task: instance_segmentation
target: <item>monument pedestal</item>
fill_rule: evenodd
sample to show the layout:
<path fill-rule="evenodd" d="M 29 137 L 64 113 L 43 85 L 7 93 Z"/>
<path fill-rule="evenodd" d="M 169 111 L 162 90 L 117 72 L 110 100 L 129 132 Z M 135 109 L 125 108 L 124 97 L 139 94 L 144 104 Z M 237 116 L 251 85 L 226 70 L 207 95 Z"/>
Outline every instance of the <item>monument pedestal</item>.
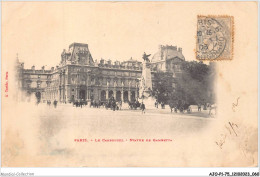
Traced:
<path fill-rule="evenodd" d="M 141 80 L 140 86 L 139 93 L 140 98 L 144 97 L 148 98 L 147 97 L 151 96 L 152 91 L 152 87 L 151 70 L 151 64 L 150 62 L 145 60 L 143 63 L 142 75 Z"/>
<path fill-rule="evenodd" d="M 156 99 L 150 96 L 151 97 L 145 97 L 139 101 L 142 102 L 145 104 L 146 109 L 158 109 L 155 107 L 155 103 Z"/>
<path fill-rule="evenodd" d="M 143 66 L 142 75 L 140 85 L 139 94 L 140 98 L 140 102 L 143 102 L 145 105 L 146 109 L 153 109 L 155 108 L 154 104 L 156 100 L 152 97 L 152 85 L 151 68 L 151 63 L 149 61 L 145 60 L 144 59 Z"/>

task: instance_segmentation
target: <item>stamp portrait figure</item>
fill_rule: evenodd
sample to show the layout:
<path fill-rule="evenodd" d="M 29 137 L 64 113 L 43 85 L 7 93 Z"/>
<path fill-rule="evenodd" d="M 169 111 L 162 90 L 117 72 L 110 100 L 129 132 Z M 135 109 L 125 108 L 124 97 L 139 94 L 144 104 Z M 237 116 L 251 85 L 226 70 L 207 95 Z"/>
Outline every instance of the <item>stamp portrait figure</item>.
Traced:
<path fill-rule="evenodd" d="M 198 16 L 197 25 L 197 40 L 196 45 L 197 43 L 196 52 L 196 58 L 199 60 L 231 60 L 233 56 L 233 39 L 234 41 L 233 32 L 233 17 L 229 16 Z"/>

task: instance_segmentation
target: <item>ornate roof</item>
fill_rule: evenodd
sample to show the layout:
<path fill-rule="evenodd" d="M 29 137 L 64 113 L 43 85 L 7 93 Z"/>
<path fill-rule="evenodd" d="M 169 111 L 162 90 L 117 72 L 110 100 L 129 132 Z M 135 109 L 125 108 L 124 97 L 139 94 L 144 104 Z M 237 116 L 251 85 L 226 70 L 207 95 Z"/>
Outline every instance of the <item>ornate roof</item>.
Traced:
<path fill-rule="evenodd" d="M 181 59 L 184 60 L 185 60 L 185 58 L 182 53 L 182 48 L 178 48 L 178 49 L 177 51 L 177 46 L 171 46 L 165 45 L 167 46 L 161 46 L 160 44 L 159 49 L 159 51 L 154 54 L 152 58 L 151 62 L 157 62 L 170 59 L 176 58 L 176 57 Z"/>

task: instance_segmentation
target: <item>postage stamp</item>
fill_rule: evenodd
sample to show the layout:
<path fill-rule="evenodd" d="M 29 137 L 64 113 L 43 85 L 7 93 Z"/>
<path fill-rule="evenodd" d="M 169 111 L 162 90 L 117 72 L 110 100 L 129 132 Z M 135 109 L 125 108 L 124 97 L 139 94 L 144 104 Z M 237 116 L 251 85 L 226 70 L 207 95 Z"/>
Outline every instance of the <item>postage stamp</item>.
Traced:
<path fill-rule="evenodd" d="M 233 16 L 215 16 L 211 15 L 213 16 L 198 16 L 197 19 L 197 28 L 196 51 L 196 59 L 201 60 L 230 60 L 233 58 L 233 54 L 234 32 L 234 20 Z"/>

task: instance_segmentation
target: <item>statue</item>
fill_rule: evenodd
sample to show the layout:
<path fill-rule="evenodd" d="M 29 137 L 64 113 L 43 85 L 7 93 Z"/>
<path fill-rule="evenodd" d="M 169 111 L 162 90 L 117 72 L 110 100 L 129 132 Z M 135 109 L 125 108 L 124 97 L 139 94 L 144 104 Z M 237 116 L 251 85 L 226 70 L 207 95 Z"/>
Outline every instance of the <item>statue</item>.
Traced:
<path fill-rule="evenodd" d="M 150 62 L 149 58 L 148 57 L 152 54 L 147 55 L 144 51 L 143 57 L 144 61 Z"/>
<path fill-rule="evenodd" d="M 151 94 L 152 90 L 152 81 L 151 77 L 152 79 L 151 72 L 151 64 L 149 59 L 148 57 L 152 54 L 147 55 L 144 51 L 143 57 L 144 61 L 143 64 L 141 81 L 139 87 L 140 87 L 139 90 L 139 95 L 142 97 L 148 98 Z"/>
<path fill-rule="evenodd" d="M 148 57 L 152 54 L 148 54 L 148 56 L 144 51 L 143 58 L 144 62 L 143 63 L 142 71 L 142 75 L 140 79 L 139 90 L 139 97 L 145 105 L 147 108 L 152 109 L 154 108 L 154 104 L 155 100 L 152 96 L 152 80 L 151 65 L 152 65 Z"/>

